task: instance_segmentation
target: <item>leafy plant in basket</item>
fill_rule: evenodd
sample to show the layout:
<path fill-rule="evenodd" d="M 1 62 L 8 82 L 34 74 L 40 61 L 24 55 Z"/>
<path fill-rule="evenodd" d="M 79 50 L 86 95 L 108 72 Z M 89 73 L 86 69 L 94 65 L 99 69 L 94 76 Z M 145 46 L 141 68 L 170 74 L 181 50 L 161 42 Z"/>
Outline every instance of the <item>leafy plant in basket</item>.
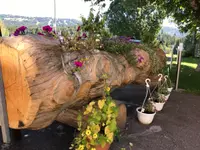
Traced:
<path fill-rule="evenodd" d="M 143 102 L 142 106 L 137 108 L 136 110 L 138 119 L 140 123 L 141 122 L 143 124 L 148 124 L 152 123 L 153 120 L 156 113 L 155 107 L 154 107 L 152 102 L 148 99 L 148 95 L 150 94 L 151 96 L 150 91 L 150 87 L 149 85 L 150 79 L 147 79 L 145 80 L 146 84 L 146 95 Z"/>
<path fill-rule="evenodd" d="M 169 94 L 168 88 L 163 86 L 163 87 L 158 88 L 158 94 L 164 95 L 165 96 Z"/>
<path fill-rule="evenodd" d="M 117 121 L 116 121 L 118 114 L 118 108 L 114 100 L 111 98 L 110 93 L 110 89 L 111 88 L 106 85 L 105 84 L 104 91 L 104 95 L 101 100 L 100 98 L 98 101 L 93 101 L 88 104 L 85 109 L 84 113 L 79 115 L 77 119 L 78 119 L 78 130 L 79 132 L 75 138 L 72 145 L 71 145 L 70 149 L 81 150 L 94 150 L 103 149 L 108 150 L 110 146 L 110 144 L 113 142 L 115 135 L 116 137 L 119 131 L 117 125 Z"/>
<path fill-rule="evenodd" d="M 148 99 L 151 101 L 157 103 L 164 103 L 165 101 L 165 97 L 159 93 L 155 92 L 157 93 L 154 93 L 152 97 Z"/>
<path fill-rule="evenodd" d="M 157 91 L 158 95 L 159 95 L 163 97 L 164 97 L 165 101 L 167 101 L 170 95 L 170 92 L 168 88 L 167 79 L 165 75 L 164 77 L 164 81 L 163 78 L 162 80 L 163 76 L 162 74 L 158 74 L 162 76 L 161 77 L 158 82 L 158 87 Z"/>
<path fill-rule="evenodd" d="M 151 102 L 149 101 L 148 100 L 145 104 L 143 110 L 144 108 L 144 112 L 142 113 L 150 114 L 154 114 L 155 112 L 155 108 Z"/>

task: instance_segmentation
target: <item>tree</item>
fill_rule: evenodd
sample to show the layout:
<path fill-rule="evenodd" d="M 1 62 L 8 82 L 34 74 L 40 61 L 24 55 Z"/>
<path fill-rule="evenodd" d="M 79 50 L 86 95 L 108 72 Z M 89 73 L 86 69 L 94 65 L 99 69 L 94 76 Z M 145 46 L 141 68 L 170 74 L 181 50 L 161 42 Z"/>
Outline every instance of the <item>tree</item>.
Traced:
<path fill-rule="evenodd" d="M 128 0 L 124 1 L 118 0 L 114 0 L 110 5 L 109 9 L 106 13 L 108 26 L 111 32 L 116 35 L 130 36 L 134 36 L 138 39 L 142 39 L 143 42 L 146 43 L 152 42 L 154 40 L 160 29 L 160 26 L 162 22 L 165 17 L 165 12 L 161 9 L 159 7 L 156 3 L 152 3 L 147 0 L 139 1 L 141 0 Z"/>

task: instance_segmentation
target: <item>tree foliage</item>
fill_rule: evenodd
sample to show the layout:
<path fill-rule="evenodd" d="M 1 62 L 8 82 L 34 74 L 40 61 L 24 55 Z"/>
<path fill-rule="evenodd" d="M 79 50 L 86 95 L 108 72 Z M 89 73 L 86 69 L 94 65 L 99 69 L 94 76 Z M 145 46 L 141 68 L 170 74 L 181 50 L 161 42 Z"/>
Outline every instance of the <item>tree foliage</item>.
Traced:
<path fill-rule="evenodd" d="M 159 5 L 167 12 L 168 16 L 172 16 L 176 22 L 179 26 L 182 31 L 187 32 L 189 31 L 192 32 L 198 28 L 200 27 L 200 0 L 170 0 L 166 1 L 160 0 L 151 0 L 154 1 Z"/>
<path fill-rule="evenodd" d="M 107 20 L 108 26 L 111 32 L 116 35 L 130 36 L 134 36 L 138 39 L 142 39 L 143 42 L 147 43 L 153 41 L 155 38 L 160 29 L 160 26 L 162 22 L 165 17 L 165 12 L 159 8 L 159 6 L 154 3 L 149 2 L 151 1 L 146 0 L 140 1 L 142 0 L 128 0 L 124 1 L 120 0 L 114 0 L 110 5 L 109 9 L 106 14 L 107 14 Z"/>

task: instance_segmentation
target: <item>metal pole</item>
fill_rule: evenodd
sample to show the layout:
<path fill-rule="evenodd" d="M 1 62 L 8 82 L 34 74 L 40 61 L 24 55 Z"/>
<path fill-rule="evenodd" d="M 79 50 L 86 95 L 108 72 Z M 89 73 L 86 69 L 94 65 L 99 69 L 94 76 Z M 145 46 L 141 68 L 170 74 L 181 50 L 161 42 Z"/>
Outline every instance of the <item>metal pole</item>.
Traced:
<path fill-rule="evenodd" d="M 8 121 L 7 111 L 6 106 L 5 93 L 3 79 L 2 73 L 1 58 L 0 60 L 0 116 L 1 114 L 0 118 L 1 132 L 2 130 L 3 142 L 6 143 L 10 143 L 11 141 L 9 128 Z"/>
<path fill-rule="evenodd" d="M 183 43 L 180 43 L 178 50 L 178 55 L 177 68 L 176 81 L 175 91 L 176 90 L 178 90 L 179 80 L 180 71 L 181 65 L 181 60 L 183 47 Z"/>
<path fill-rule="evenodd" d="M 56 33 L 56 0 L 54 0 L 54 30 Z"/>
<path fill-rule="evenodd" d="M 171 58 L 170 67 L 170 71 L 172 68 L 173 58 L 173 54 L 175 46 L 176 45 L 173 45 L 171 54 Z"/>

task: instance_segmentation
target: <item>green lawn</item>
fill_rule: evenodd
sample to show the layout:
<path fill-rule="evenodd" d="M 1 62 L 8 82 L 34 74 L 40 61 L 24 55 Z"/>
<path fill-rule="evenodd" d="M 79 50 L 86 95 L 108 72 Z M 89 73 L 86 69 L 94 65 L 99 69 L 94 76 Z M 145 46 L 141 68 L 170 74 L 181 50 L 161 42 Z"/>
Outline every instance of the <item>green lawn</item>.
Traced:
<path fill-rule="evenodd" d="M 179 88 L 181 89 L 185 89 L 186 91 L 191 93 L 200 94 L 200 72 L 196 72 L 195 69 L 197 66 L 197 64 L 200 60 L 200 59 L 192 58 L 182 58 L 181 68 L 179 84 Z M 171 69 L 170 75 L 173 82 L 175 83 L 176 77 L 176 63 L 174 60 L 173 64 L 172 71 Z"/>

